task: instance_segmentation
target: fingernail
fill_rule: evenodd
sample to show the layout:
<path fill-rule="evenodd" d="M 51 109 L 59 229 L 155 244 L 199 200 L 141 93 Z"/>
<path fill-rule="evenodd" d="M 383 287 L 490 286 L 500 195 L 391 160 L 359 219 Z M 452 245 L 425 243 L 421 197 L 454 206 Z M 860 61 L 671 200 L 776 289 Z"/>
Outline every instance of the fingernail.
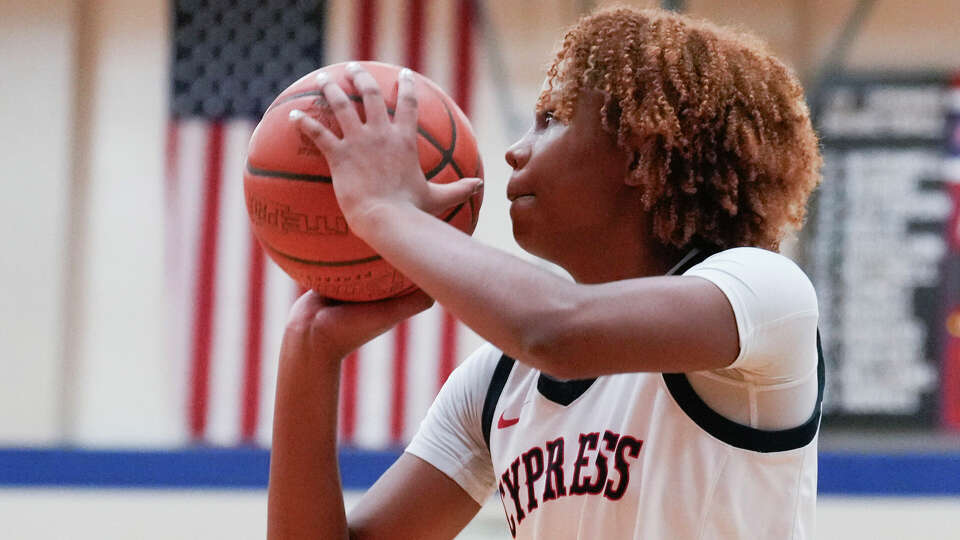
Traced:
<path fill-rule="evenodd" d="M 483 189 L 485 183 L 481 180 L 476 184 L 472 193 L 472 194 L 476 194 L 480 193 Z"/>
<path fill-rule="evenodd" d="M 413 76 L 413 71 L 408 68 L 404 68 L 399 72 L 399 77 L 408 80 L 412 80 Z"/>
<path fill-rule="evenodd" d="M 301 110 L 297 109 L 292 109 L 289 113 L 289 119 L 292 120 L 297 120 L 307 115 Z"/>
<path fill-rule="evenodd" d="M 322 88 L 326 84 L 329 82 L 330 78 L 326 73 L 320 72 L 322 73 L 317 74 L 315 78 L 316 83 Z"/>
<path fill-rule="evenodd" d="M 358 62 L 352 61 L 353 62 L 349 62 L 346 66 L 346 69 L 351 72 L 355 72 L 360 70 L 361 68 L 360 64 Z"/>

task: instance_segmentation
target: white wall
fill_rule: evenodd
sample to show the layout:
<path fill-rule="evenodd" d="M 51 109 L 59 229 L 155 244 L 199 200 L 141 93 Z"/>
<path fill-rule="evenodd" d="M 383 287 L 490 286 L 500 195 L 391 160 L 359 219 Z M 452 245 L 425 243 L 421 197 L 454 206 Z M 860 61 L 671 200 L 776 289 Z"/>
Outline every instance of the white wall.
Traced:
<path fill-rule="evenodd" d="M 0 159 L 4 172 L 4 192 L 0 199 L 0 225 L 3 231 L 0 262 L 0 401 L 0 444 L 41 443 L 57 440 L 64 275 L 68 199 L 70 195 L 73 57 L 73 3 L 67 0 L 50 0 L 39 2 L 0 2 L 0 110 Z"/>
<path fill-rule="evenodd" d="M 4 375 L 0 380 L 0 445 L 60 443 L 146 445 L 179 443 L 180 417 L 168 386 L 183 377 L 169 371 L 163 354 L 162 227 L 162 183 L 167 87 L 167 3 L 100 0 L 83 3 L 47 0 L 38 2 L 3 2 L 0 6 L 0 116 L 4 121 L 0 144 L 8 191 L 0 200 L 4 253 L 0 260 L 0 360 Z"/>
<path fill-rule="evenodd" d="M 85 128 L 88 165 L 77 180 L 85 183 L 84 213 L 86 217 L 80 302 L 75 330 L 77 337 L 75 394 L 75 422 L 69 439 L 84 445 L 169 445 L 183 441 L 181 404 L 175 402 L 177 382 L 184 378 L 164 353 L 163 236 L 163 183 L 168 88 L 168 46 L 167 2 L 99 0 L 90 4 L 80 25 L 89 44 L 80 61 L 89 78 L 90 91 L 83 103 L 89 124 Z"/>

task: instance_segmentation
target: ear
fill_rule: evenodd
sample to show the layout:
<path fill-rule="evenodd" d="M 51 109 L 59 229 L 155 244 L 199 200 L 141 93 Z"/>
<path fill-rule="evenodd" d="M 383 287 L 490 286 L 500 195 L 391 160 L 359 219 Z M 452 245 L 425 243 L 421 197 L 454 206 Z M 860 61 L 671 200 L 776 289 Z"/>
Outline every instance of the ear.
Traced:
<path fill-rule="evenodd" d="M 625 178 L 625 184 L 635 187 L 639 186 L 645 174 L 657 174 L 660 164 L 661 159 L 658 144 L 662 143 L 659 136 L 646 136 L 632 144 L 627 156 L 628 161 L 627 168 L 627 174 Z"/>
<path fill-rule="evenodd" d="M 630 186 L 635 187 L 640 185 L 640 181 L 636 173 L 641 163 L 641 151 L 633 150 L 628 152 L 626 157 L 628 161 L 627 166 L 627 172 L 624 180 L 625 184 Z"/>

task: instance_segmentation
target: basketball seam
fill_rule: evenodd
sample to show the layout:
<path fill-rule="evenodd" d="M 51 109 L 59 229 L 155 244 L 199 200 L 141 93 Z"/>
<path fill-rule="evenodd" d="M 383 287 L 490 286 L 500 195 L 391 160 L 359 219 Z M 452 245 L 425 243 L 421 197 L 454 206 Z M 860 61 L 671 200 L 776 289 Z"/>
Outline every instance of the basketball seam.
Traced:
<path fill-rule="evenodd" d="M 457 125 L 449 106 L 440 94 L 440 102 L 447 114 L 451 129 L 451 142 L 449 148 L 446 148 L 428 132 L 417 125 L 417 132 L 432 146 L 441 154 L 441 160 L 434 168 L 424 173 L 428 182 L 448 165 L 453 168 L 458 177 L 463 178 L 463 173 L 453 156 L 458 136 Z M 251 167 L 248 159 L 247 166 L 248 170 L 259 176 L 273 177 L 281 179 L 328 183 L 332 181 L 329 176 L 292 173 Z M 264 114 L 264 118 L 277 106 L 301 97 L 314 96 L 321 96 L 320 90 L 312 90 L 290 96 L 270 106 Z M 358 103 L 362 102 L 362 96 L 351 94 L 346 94 L 350 100 Z M 396 110 L 387 106 L 387 113 L 392 116 Z M 434 89 L 429 89 L 437 93 Z"/>
<path fill-rule="evenodd" d="M 338 267 L 349 266 L 368 263 L 383 259 L 378 255 L 357 259 L 341 261 L 325 261 L 299 258 L 289 254 L 282 252 L 266 241 L 258 234 L 255 234 L 263 247 L 278 255 L 297 263 L 315 266 Z M 443 221 L 449 223 L 460 211 L 464 206 L 465 203 L 461 203 L 453 209 L 447 217 L 443 218 Z"/>

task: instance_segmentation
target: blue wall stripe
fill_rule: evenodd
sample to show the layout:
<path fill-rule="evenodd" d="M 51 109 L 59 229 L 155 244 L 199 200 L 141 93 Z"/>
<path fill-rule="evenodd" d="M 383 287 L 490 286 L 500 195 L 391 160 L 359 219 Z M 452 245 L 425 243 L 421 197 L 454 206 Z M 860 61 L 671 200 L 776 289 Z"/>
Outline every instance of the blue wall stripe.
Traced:
<path fill-rule="evenodd" d="M 870 454 L 836 453 L 821 453 L 819 457 L 819 467 L 818 490 L 820 494 L 839 495 L 895 495 L 960 496 L 960 453 L 951 453 Z"/>
<path fill-rule="evenodd" d="M 265 489 L 268 480 L 269 452 L 260 448 L 197 448 L 162 451 L 8 448 L 0 450 L 0 487 L 178 488 L 201 489 Z M 819 491 L 821 495 L 872 496 L 960 496 L 960 453 L 860 454 L 831 452 L 819 454 Z M 400 451 L 368 451 L 342 448 L 340 455 L 342 481 L 345 489 L 363 489 L 370 486 L 399 456 Z"/>
<path fill-rule="evenodd" d="M 199 448 L 165 451 L 116 451 L 68 449 L 9 448 L 0 450 L 0 487 L 34 486 L 178 488 L 263 489 L 267 484 L 269 468 L 269 451 L 259 448 Z M 365 451 L 342 449 L 340 455 L 343 486 L 348 489 L 363 489 L 370 486 L 399 456 L 399 451 Z"/>

